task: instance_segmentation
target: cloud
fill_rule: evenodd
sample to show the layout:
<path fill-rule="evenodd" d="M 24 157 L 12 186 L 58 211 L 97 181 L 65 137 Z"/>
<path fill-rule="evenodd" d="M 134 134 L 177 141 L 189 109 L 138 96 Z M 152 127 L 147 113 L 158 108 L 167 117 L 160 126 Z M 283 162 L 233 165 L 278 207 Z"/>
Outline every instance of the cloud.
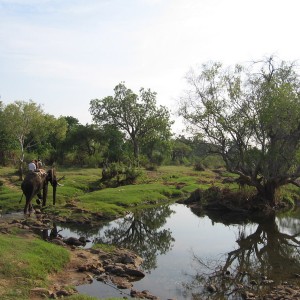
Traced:
<path fill-rule="evenodd" d="M 50 109 L 57 113 L 56 100 L 61 108 L 59 112 L 67 111 L 70 115 L 75 107 L 71 111 L 69 101 L 77 101 L 75 118 L 84 113 L 86 118 L 88 103 L 90 99 L 103 97 L 112 94 L 114 86 L 124 80 L 126 85 L 136 91 L 141 87 L 150 88 L 158 93 L 158 102 L 174 109 L 176 99 L 185 85 L 184 75 L 191 67 L 209 60 L 217 60 L 231 64 L 260 58 L 264 55 L 276 53 L 280 58 L 292 60 L 299 58 L 300 46 L 297 39 L 299 0 L 290 0 L 283 4 L 282 0 L 226 0 L 127 0 L 65 0 L 0 0 L 0 77 L 0 93 L 11 99 L 22 98 L 45 102 L 45 110 Z"/>

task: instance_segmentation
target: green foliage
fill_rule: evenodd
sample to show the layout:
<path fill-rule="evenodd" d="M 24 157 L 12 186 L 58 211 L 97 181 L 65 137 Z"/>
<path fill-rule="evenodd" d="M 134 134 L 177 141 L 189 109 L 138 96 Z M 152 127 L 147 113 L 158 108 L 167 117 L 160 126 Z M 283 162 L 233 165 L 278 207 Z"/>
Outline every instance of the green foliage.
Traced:
<path fill-rule="evenodd" d="M 38 105 L 32 101 L 27 102 L 23 101 L 15 101 L 14 103 L 10 104 L 3 108 L 3 113 L 0 113 L 0 124 L 6 124 L 0 131 L 0 135 L 2 134 L 9 139 L 9 147 L 1 148 L 5 152 L 1 152 L 3 156 L 13 157 L 14 161 L 19 163 L 19 173 L 21 179 L 23 175 L 23 169 L 27 153 L 33 153 L 27 156 L 35 155 L 36 158 L 49 152 L 49 150 L 55 148 L 58 142 L 64 139 L 66 131 L 66 121 L 62 118 L 55 119 L 55 117 L 44 113 L 40 105 Z"/>
<path fill-rule="evenodd" d="M 129 166 L 125 165 L 122 163 L 110 163 L 112 164 L 105 165 L 102 170 L 102 177 L 101 181 L 109 186 L 113 186 L 115 185 L 117 186 L 127 184 L 133 184 L 138 177 L 142 173 L 141 169 L 139 169 L 133 166 Z M 115 180 L 115 184 L 113 180 L 113 178 Z"/>
<path fill-rule="evenodd" d="M 191 88 L 182 99 L 180 113 L 191 126 L 192 130 L 203 135 L 211 146 L 211 151 L 220 155 L 223 159 L 229 171 L 240 175 L 247 185 L 255 186 L 260 198 L 268 201 L 270 205 L 275 205 L 276 199 L 276 190 L 281 186 L 290 183 L 296 184 L 296 180 L 300 175 L 299 161 L 297 155 L 300 145 L 300 81 L 293 64 L 285 62 L 277 62 L 271 57 L 246 69 L 238 65 L 231 69 L 225 68 L 219 63 L 204 64 L 198 73 L 192 70 L 186 77 Z"/>
<path fill-rule="evenodd" d="M 90 111 L 95 122 L 103 126 L 106 125 L 113 125 L 121 131 L 125 133 L 133 148 L 134 163 L 138 162 L 141 146 L 159 141 L 167 140 L 171 137 L 170 130 L 171 122 L 168 110 L 164 107 L 157 107 L 156 102 L 156 94 L 149 89 L 145 91 L 144 87 L 140 89 L 139 95 L 135 94 L 122 83 L 119 83 L 114 90 L 114 96 L 109 96 L 102 99 L 95 99 L 90 101 Z"/>

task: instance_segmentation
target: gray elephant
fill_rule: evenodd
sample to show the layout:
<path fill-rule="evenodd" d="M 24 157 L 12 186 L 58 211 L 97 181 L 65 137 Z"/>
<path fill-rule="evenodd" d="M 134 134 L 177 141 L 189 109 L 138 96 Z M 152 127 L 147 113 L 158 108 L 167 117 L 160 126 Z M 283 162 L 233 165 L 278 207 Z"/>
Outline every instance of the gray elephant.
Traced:
<path fill-rule="evenodd" d="M 44 171 L 34 172 L 36 171 L 30 171 L 25 177 L 21 185 L 21 188 L 26 199 L 24 210 L 24 214 L 30 214 L 33 210 L 31 202 L 35 195 L 42 199 L 42 205 L 45 206 L 46 204 L 48 189 L 49 181 L 53 188 L 53 205 L 55 205 L 56 199 L 56 190 L 58 183 L 55 172 L 53 168 L 46 172 Z M 41 195 L 41 191 L 43 191 L 43 195 Z"/>

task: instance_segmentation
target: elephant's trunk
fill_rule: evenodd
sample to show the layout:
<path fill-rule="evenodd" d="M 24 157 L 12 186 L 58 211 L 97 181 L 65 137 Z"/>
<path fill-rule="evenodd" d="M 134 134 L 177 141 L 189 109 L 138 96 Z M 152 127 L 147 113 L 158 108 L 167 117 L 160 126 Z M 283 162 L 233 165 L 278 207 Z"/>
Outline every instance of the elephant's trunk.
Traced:
<path fill-rule="evenodd" d="M 57 184 L 53 184 L 53 205 L 55 205 L 56 201 L 56 194 Z"/>

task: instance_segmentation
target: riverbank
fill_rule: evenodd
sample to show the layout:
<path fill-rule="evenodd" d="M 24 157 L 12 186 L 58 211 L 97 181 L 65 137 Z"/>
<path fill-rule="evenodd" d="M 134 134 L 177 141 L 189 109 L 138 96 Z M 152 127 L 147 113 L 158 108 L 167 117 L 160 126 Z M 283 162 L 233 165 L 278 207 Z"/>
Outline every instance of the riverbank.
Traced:
<path fill-rule="evenodd" d="M 111 246 L 97 245 L 90 249 L 83 249 L 82 247 L 87 242 L 83 239 L 79 239 L 72 237 L 65 239 L 58 234 L 51 236 L 51 231 L 49 227 L 49 216 L 40 214 L 29 218 L 24 218 L 20 214 L 5 220 L 5 218 L 0 218 L 0 228 L 1 232 L 0 241 L 0 258 L 2 270 L 0 275 L 0 295 L 1 299 L 25 299 L 36 300 L 48 298 L 56 299 L 77 294 L 76 286 L 84 284 L 91 283 L 95 280 L 101 281 L 115 286 L 119 289 L 130 289 L 132 296 L 142 295 L 146 299 L 158 299 L 149 292 L 139 291 L 132 289 L 132 282 L 146 276 L 140 269 L 142 259 L 130 250 Z M 31 251 L 35 251 L 39 247 L 37 252 L 41 254 L 40 259 L 36 255 L 27 264 L 23 256 L 11 257 L 10 254 L 14 254 L 28 251 L 28 255 L 34 255 Z M 4 267 L 12 272 L 6 274 L 5 278 L 1 276 Z M 26 285 L 22 284 L 24 274 L 34 273 L 26 278 Z M 40 270 L 45 264 L 53 267 L 49 268 L 45 272 Z M 13 271 L 15 265 L 19 265 L 19 270 Z M 28 265 L 33 263 L 35 259 L 34 266 L 31 267 Z M 50 235 L 44 235 L 45 232 L 50 232 Z M 2 263 L 5 256 L 6 264 Z M 45 236 L 42 241 L 40 236 Z M 81 299 L 79 295 L 75 298 Z M 3 248 L 6 243 L 6 249 Z M 81 298 L 85 299 L 86 295 Z M 64 257 L 63 261 L 60 257 Z M 24 240 L 26 245 L 23 245 Z"/>

